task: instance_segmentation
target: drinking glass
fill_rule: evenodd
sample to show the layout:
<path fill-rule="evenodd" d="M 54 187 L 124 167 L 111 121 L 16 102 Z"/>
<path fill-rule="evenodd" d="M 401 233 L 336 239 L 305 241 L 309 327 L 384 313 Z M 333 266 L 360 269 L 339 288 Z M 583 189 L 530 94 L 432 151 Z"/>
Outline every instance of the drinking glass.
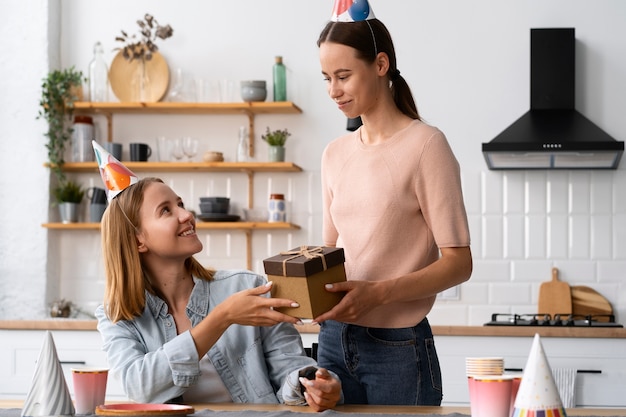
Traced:
<path fill-rule="evenodd" d="M 183 145 L 181 139 L 176 138 L 178 139 L 174 139 L 172 147 L 172 155 L 176 160 L 178 163 L 185 155 L 183 148 Z"/>
<path fill-rule="evenodd" d="M 198 140 L 194 138 L 190 137 L 184 137 L 183 140 L 183 150 L 185 155 L 189 158 L 189 162 L 192 162 L 193 158 L 197 153 L 198 149 Z"/>

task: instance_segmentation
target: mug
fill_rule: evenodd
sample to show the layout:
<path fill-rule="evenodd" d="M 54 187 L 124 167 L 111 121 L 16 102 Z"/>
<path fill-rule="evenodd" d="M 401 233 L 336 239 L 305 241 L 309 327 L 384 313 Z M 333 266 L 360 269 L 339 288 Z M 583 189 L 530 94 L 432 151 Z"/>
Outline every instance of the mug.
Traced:
<path fill-rule="evenodd" d="M 101 222 L 102 218 L 103 215 L 107 207 L 107 203 L 93 203 L 89 205 L 89 214 L 90 222 L 92 222 L 96 223 Z"/>
<path fill-rule="evenodd" d="M 94 187 L 92 187 L 87 190 L 87 196 L 89 200 L 91 200 L 92 205 L 93 204 L 105 204 L 107 203 L 107 199 L 106 190 L 102 188 Z"/>
<path fill-rule="evenodd" d="M 122 144 L 120 143 L 110 142 L 106 142 L 101 146 L 108 152 L 116 159 L 119 161 L 123 160 L 122 159 Z"/>
<path fill-rule="evenodd" d="M 131 161 L 139 161 L 143 162 L 147 162 L 152 153 L 151 147 L 147 144 L 143 143 L 130 143 L 130 157 Z"/>

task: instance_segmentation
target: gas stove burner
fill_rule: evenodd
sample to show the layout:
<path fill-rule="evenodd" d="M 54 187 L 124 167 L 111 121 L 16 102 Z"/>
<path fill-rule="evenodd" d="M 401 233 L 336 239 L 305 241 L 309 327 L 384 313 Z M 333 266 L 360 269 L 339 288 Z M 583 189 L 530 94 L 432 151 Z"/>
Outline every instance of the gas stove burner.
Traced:
<path fill-rule="evenodd" d="M 614 315 L 588 315 L 558 314 L 552 316 L 549 314 L 511 314 L 493 313 L 490 322 L 484 324 L 487 326 L 539 326 L 562 327 L 623 327 L 623 325 L 616 323 Z"/>

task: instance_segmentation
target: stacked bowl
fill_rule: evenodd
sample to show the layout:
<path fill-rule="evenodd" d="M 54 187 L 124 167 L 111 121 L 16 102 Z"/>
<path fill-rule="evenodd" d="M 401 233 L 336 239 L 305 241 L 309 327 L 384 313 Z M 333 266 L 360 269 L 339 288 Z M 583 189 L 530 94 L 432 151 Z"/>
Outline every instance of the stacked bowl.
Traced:
<path fill-rule="evenodd" d="M 230 199 L 227 197 L 200 197 L 200 204 L 199 202 L 200 213 L 197 217 L 202 221 L 225 222 L 236 221 L 240 219 L 241 216 L 229 214 L 230 204 Z"/>
<path fill-rule="evenodd" d="M 229 208 L 230 199 L 226 197 L 200 197 L 200 203 L 199 205 L 201 214 L 228 214 Z"/>

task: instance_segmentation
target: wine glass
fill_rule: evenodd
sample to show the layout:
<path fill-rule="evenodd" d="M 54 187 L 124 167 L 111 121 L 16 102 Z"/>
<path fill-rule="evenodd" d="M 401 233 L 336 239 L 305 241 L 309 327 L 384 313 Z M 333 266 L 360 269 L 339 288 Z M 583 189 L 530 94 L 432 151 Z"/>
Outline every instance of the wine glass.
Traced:
<path fill-rule="evenodd" d="M 181 139 L 176 138 L 178 139 L 174 139 L 172 149 L 172 155 L 176 160 L 178 163 L 185 155 L 183 148 L 183 145 Z"/>
<path fill-rule="evenodd" d="M 192 162 L 193 157 L 197 154 L 198 148 L 198 140 L 194 138 L 190 137 L 184 137 L 183 140 L 183 151 L 185 155 L 189 158 L 189 162 Z"/>

